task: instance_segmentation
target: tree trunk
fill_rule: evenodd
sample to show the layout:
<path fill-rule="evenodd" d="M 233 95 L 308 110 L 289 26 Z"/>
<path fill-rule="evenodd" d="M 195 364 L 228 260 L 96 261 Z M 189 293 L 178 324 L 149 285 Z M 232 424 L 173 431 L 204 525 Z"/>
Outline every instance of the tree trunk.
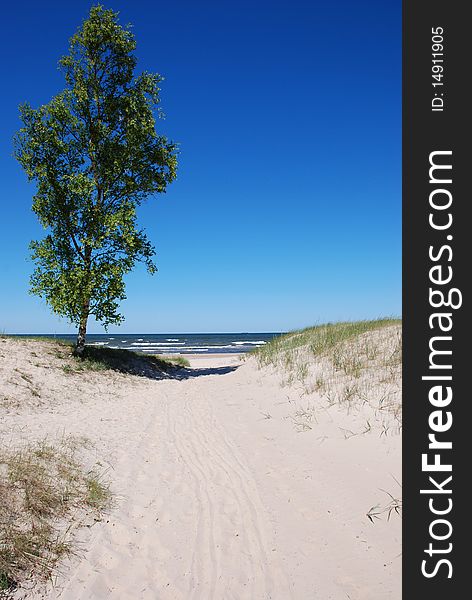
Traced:
<path fill-rule="evenodd" d="M 81 301 L 81 311 L 78 331 L 76 347 L 73 354 L 81 358 L 84 357 L 87 326 L 88 316 L 89 318 L 90 300 L 88 285 L 90 279 L 91 257 L 91 247 L 86 245 L 84 251 L 84 265 L 86 274 L 84 290 L 83 291 L 84 295 Z"/>
<path fill-rule="evenodd" d="M 88 317 L 88 310 L 82 314 L 80 321 L 77 338 L 76 347 L 74 351 L 74 354 L 79 357 L 83 357 L 85 349 L 86 334 Z"/>

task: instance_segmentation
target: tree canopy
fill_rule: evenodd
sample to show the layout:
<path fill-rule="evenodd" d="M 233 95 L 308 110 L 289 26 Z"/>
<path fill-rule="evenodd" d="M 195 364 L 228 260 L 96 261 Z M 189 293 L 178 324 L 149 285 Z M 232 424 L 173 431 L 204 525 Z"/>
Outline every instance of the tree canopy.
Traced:
<path fill-rule="evenodd" d="M 150 274 L 155 272 L 154 249 L 143 230 L 137 224 L 137 208 L 147 197 L 163 192 L 176 176 L 177 145 L 156 132 L 155 110 L 158 114 L 161 75 L 145 72 L 135 75 L 137 61 L 134 53 L 136 43 L 129 26 L 123 27 L 118 23 L 118 14 L 99 5 L 91 8 L 89 16 L 71 39 L 69 53 L 58 62 L 65 76 L 66 87 L 47 104 L 36 109 L 25 103 L 19 108 L 23 125 L 15 139 L 15 154 L 28 176 L 38 186 L 33 201 L 33 209 L 46 231 L 44 239 L 30 243 L 35 269 L 31 277 L 31 292 L 45 299 L 55 313 L 65 317 L 79 328 L 77 348 L 79 354 L 83 351 L 88 317 L 92 316 L 106 327 L 123 321 L 118 304 L 126 297 L 124 277 L 138 261 L 145 263 Z"/>

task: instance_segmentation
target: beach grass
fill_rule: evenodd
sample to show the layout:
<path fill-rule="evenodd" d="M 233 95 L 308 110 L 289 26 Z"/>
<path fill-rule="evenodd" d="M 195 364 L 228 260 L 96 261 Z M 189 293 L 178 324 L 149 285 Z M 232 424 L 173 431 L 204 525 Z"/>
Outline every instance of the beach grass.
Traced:
<path fill-rule="evenodd" d="M 124 373 L 143 375 L 152 372 L 167 372 L 176 368 L 180 368 L 189 365 L 188 361 L 183 357 L 172 357 L 150 354 L 143 354 L 129 350 L 96 346 L 86 345 L 84 353 L 82 357 L 74 357 L 74 367 L 78 370 L 90 370 L 94 371 L 105 370 L 112 370 Z"/>
<path fill-rule="evenodd" d="M 157 359 L 166 363 L 170 363 L 170 364 L 185 368 L 190 367 L 190 363 L 188 359 L 181 355 L 175 355 L 171 356 L 167 355 L 152 355 Z"/>
<path fill-rule="evenodd" d="M 373 320 L 364 320 L 360 321 L 331 323 L 315 326 L 292 332 L 276 337 L 266 344 L 251 351 L 251 355 L 255 355 L 260 364 L 270 364 L 277 365 L 282 362 L 289 368 L 295 367 L 301 370 L 299 374 L 303 375 L 304 367 L 295 361 L 293 352 L 301 348 L 308 349 L 313 356 L 322 356 L 331 351 L 334 359 L 335 350 L 341 343 L 365 333 L 389 326 L 401 324 L 401 319 L 389 317 Z"/>
<path fill-rule="evenodd" d="M 367 421 L 363 428 L 355 432 L 348 432 L 348 436 L 368 433 L 375 429 L 381 436 L 400 431 L 402 426 L 401 386 L 402 342 L 401 320 L 395 317 L 365 321 L 330 323 L 308 328 L 283 335 L 252 351 L 248 356 L 255 356 L 260 368 L 270 365 L 282 374 L 282 385 L 298 385 L 302 395 L 316 395 L 325 399 L 329 406 L 336 405 L 344 407 L 348 411 L 369 405 L 373 410 L 373 422 Z M 303 410 L 295 415 L 294 421 L 299 430 L 309 430 L 316 419 L 316 412 L 320 407 L 314 398 Z"/>
<path fill-rule="evenodd" d="M 55 443 L 43 440 L 22 448 L 9 448 L 0 450 L 0 589 L 5 594 L 13 590 L 26 580 L 33 578 L 43 580 L 49 578 L 59 560 L 74 551 L 73 544 L 64 533 L 64 523 L 68 524 L 67 530 L 82 516 L 93 515 L 96 519 L 111 502 L 111 494 L 107 486 L 96 472 L 84 470 L 76 455 L 84 441 L 70 436 Z"/>
<path fill-rule="evenodd" d="M 29 340 L 34 341 L 45 342 L 62 346 L 67 347 L 71 347 L 74 345 L 72 343 L 62 339 L 44 335 L 26 335 L 14 334 L 0 333 L 0 339 L 9 340 L 9 339 L 29 341 Z"/>
<path fill-rule="evenodd" d="M 382 490 L 389 498 L 389 502 L 381 504 L 377 504 L 369 509 L 366 514 L 367 517 L 371 523 L 375 523 L 376 520 L 380 520 L 384 515 L 387 521 L 389 521 L 392 515 L 395 514 L 401 517 L 403 507 L 402 502 L 402 498 L 392 494 L 386 490 Z"/>
<path fill-rule="evenodd" d="M 86 345 L 83 355 L 79 357 L 74 355 L 74 345 L 69 342 L 49 337 L 35 336 L 28 337 L 2 334 L 1 338 L 24 341 L 43 342 L 47 343 L 49 347 L 48 352 L 56 358 L 64 360 L 62 368 L 65 374 L 75 374 L 83 372 L 112 370 L 127 374 L 154 376 L 163 372 L 168 373 L 176 369 L 191 366 L 185 357 L 179 355 L 173 356 L 166 356 L 154 354 L 145 354 L 118 348 L 108 348 L 100 346 Z"/>

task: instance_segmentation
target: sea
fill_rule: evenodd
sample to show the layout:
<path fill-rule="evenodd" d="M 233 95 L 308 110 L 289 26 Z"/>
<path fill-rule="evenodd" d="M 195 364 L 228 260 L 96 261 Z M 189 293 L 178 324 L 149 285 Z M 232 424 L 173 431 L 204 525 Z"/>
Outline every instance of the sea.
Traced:
<path fill-rule="evenodd" d="M 132 350 L 136 352 L 154 354 L 211 354 L 244 353 L 263 345 L 281 333 L 199 333 L 185 334 L 181 333 L 175 334 L 170 333 L 164 334 L 118 334 L 87 334 L 87 345 Z M 51 334 L 41 336 L 75 343 L 76 334 Z M 27 334 L 20 337 L 29 337 Z"/>

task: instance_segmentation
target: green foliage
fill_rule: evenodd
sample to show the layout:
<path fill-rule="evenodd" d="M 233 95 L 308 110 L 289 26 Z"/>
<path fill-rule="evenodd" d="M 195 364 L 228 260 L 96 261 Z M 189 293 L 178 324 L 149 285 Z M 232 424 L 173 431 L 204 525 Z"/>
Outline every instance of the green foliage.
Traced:
<path fill-rule="evenodd" d="M 37 188 L 33 201 L 33 209 L 47 233 L 43 240 L 31 242 L 32 257 L 36 266 L 31 278 L 31 292 L 45 299 L 53 311 L 77 325 L 85 325 L 89 314 L 106 326 L 120 323 L 124 318 L 119 312 L 119 302 L 125 298 L 124 276 L 139 262 L 143 262 L 151 274 L 155 272 L 154 249 L 143 230 L 137 226 L 137 208 L 148 196 L 163 192 L 176 175 L 177 146 L 156 132 L 154 110 L 158 108 L 161 76 L 146 72 L 135 76 L 136 59 L 133 53 L 137 44 L 129 28 L 118 25 L 118 14 L 101 6 L 93 6 L 88 17 L 70 41 L 69 54 L 59 61 L 67 87 L 47 104 L 36 109 L 25 103 L 20 108 L 23 126 L 15 138 L 15 156 Z"/>

